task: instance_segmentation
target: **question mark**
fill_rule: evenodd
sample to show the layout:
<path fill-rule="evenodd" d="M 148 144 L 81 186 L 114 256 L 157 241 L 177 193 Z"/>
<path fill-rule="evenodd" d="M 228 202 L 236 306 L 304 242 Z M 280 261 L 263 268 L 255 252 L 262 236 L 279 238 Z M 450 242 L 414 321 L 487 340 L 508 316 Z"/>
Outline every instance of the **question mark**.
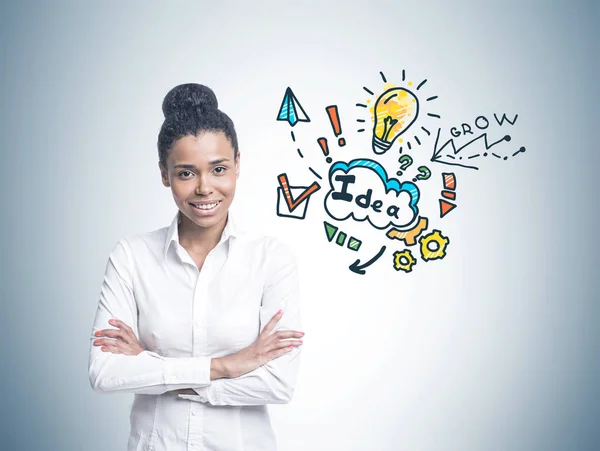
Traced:
<path fill-rule="evenodd" d="M 419 180 L 425 180 L 429 179 L 431 175 L 431 171 L 425 166 L 420 166 L 418 169 L 419 173 L 414 179 L 413 177 L 413 182 L 415 182 Z"/>
<path fill-rule="evenodd" d="M 396 172 L 398 176 L 401 176 L 403 172 L 402 171 L 407 169 L 413 163 L 413 159 L 408 155 L 404 155 L 397 161 L 402 164 L 400 166 L 400 171 Z"/>

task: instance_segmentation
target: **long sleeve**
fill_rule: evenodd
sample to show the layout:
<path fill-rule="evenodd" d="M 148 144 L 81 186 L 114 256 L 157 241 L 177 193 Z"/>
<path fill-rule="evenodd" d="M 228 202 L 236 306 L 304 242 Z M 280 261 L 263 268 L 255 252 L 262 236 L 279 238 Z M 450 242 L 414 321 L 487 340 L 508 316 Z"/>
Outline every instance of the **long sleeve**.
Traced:
<path fill-rule="evenodd" d="M 88 367 L 90 384 L 94 390 L 101 392 L 116 392 L 148 394 L 161 394 L 168 391 L 186 388 L 210 386 L 210 357 L 173 358 L 165 357 L 150 351 L 144 351 L 135 356 L 102 351 L 100 347 L 93 344 L 95 338 L 94 333 L 99 330 L 112 328 L 108 321 L 112 318 L 119 319 L 131 327 L 139 341 L 138 322 L 138 312 L 133 287 L 133 268 L 130 248 L 126 239 L 122 239 L 114 247 L 109 257 L 101 289 L 99 301 L 93 325 Z"/>
<path fill-rule="evenodd" d="M 235 405 L 239 406 L 250 405 L 280 404 L 289 402 L 292 397 L 299 367 L 301 347 L 295 347 L 293 350 L 237 378 L 224 378 L 213 380 L 209 386 L 194 389 L 198 395 L 178 395 L 183 398 L 215 405 Z M 297 263 L 289 248 L 278 241 L 274 241 L 268 253 L 265 271 L 266 275 L 260 311 L 260 330 L 262 331 L 268 322 L 280 308 L 284 313 L 274 331 L 281 330 L 300 330 L 300 302 Z"/>

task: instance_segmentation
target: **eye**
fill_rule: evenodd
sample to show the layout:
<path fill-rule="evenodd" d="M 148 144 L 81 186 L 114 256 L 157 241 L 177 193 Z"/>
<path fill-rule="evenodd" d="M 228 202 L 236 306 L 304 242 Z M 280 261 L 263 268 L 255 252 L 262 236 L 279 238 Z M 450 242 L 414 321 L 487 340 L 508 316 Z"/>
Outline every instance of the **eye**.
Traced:
<path fill-rule="evenodd" d="M 186 170 L 182 171 L 177 175 L 181 176 L 184 175 L 184 179 L 185 177 L 184 173 L 185 174 L 193 174 L 190 171 Z"/>
<path fill-rule="evenodd" d="M 216 166 L 214 170 L 218 175 L 223 174 L 227 169 L 226 167 L 220 166 Z"/>

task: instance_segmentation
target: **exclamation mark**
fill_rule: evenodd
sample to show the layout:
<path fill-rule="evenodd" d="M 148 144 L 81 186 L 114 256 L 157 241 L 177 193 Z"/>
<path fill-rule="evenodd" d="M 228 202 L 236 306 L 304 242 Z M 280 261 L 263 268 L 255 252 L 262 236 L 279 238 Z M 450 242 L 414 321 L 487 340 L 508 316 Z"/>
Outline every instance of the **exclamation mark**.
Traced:
<path fill-rule="evenodd" d="M 326 160 L 327 164 L 332 162 L 332 158 L 327 155 L 329 155 L 329 151 L 327 141 L 327 139 L 323 137 L 317 139 L 317 141 L 323 152 L 325 156 L 327 156 Z"/>
<path fill-rule="evenodd" d="M 332 105 L 327 107 L 326 106 L 326 110 L 330 120 L 334 133 L 336 137 L 340 136 L 342 132 L 337 105 Z M 342 147 L 346 144 L 344 137 L 339 137 L 338 142 L 339 146 Z"/>

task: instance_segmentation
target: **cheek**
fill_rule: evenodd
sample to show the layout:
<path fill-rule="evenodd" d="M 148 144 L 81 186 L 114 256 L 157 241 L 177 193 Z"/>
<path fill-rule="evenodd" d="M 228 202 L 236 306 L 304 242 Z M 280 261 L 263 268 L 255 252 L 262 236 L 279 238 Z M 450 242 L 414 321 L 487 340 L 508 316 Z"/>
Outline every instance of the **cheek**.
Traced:
<path fill-rule="evenodd" d="M 229 175 L 226 177 L 222 177 L 219 183 L 219 189 L 224 195 L 230 196 L 234 194 L 236 186 L 236 178 L 234 172 L 233 175 Z"/>

